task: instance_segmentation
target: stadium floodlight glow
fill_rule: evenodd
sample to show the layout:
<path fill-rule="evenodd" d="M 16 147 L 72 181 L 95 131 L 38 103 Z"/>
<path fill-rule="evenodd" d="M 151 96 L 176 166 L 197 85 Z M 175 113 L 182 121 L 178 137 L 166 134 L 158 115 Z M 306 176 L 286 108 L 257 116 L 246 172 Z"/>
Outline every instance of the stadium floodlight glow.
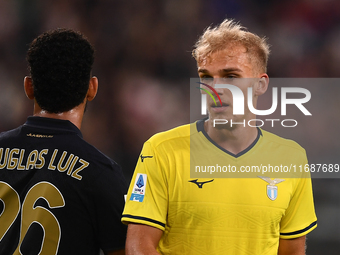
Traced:
<path fill-rule="evenodd" d="M 302 105 L 307 102 L 311 99 L 311 95 L 310 91 L 304 88 L 292 87 L 281 87 L 281 115 L 286 116 L 286 108 L 288 104 L 293 104 L 305 115 L 313 115 Z M 217 84 L 213 87 L 224 89 L 229 89 L 232 95 L 233 101 L 233 115 L 244 115 L 244 96 L 242 90 L 238 87 L 234 85 L 226 84 Z M 259 110 L 254 108 L 253 103 L 252 97 L 253 93 L 252 91 L 252 87 L 249 87 L 247 91 L 248 102 L 247 102 L 249 110 L 254 114 L 262 116 L 267 115 L 274 113 L 277 108 L 278 102 L 278 91 L 276 87 L 272 87 L 272 105 L 270 109 L 264 110 Z M 206 116 L 207 112 L 207 94 L 201 93 L 201 114 Z M 293 99 L 287 98 L 287 93 L 300 93 L 306 96 L 303 98 L 297 98 Z M 216 90 L 212 90 L 216 95 L 218 99 L 220 99 L 218 94 L 217 94 Z M 200 82 L 200 84 L 211 87 L 206 84 Z M 209 94 L 211 97 L 213 95 Z"/>

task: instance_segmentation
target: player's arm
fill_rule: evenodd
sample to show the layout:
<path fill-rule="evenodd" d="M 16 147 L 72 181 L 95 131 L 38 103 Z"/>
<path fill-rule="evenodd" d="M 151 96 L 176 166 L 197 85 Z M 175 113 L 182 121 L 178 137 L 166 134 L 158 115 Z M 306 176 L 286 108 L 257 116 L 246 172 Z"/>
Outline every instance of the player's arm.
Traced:
<path fill-rule="evenodd" d="M 305 255 L 305 248 L 306 240 L 306 236 L 302 236 L 297 238 L 291 239 L 281 239 L 280 237 L 279 244 L 278 255 Z"/>
<path fill-rule="evenodd" d="M 126 255 L 159 255 L 156 249 L 159 241 L 163 233 L 163 231 L 157 228 L 149 226 L 143 224 L 139 224 L 129 223 L 128 228 L 126 244 Z"/>

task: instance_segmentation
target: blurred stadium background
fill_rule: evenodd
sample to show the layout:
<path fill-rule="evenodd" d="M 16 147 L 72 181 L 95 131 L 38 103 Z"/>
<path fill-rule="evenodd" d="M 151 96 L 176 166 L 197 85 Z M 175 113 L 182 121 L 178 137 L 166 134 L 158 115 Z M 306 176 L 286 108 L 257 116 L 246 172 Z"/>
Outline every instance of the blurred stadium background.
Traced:
<path fill-rule="evenodd" d="M 82 130 L 85 139 L 114 159 L 122 166 L 127 179 L 129 181 L 144 141 L 155 133 L 189 122 L 189 105 L 188 98 L 190 77 L 196 77 L 195 61 L 191 56 L 192 47 L 200 34 L 207 26 L 217 24 L 227 17 L 239 21 L 251 31 L 267 37 L 272 46 L 268 72 L 270 77 L 318 77 L 329 78 L 340 77 L 340 0 L 287 0 L 283 1 L 269 0 L 138 0 L 125 1 L 121 0 L 0 0 L 0 132 L 11 129 L 25 122 L 26 117 L 32 114 L 32 103 L 25 96 L 23 89 L 23 77 L 28 74 L 25 56 L 28 45 L 34 37 L 46 30 L 61 27 L 73 28 L 84 33 L 97 49 L 93 74 L 99 78 L 99 90 L 96 100 L 89 104 Z M 308 254 L 339 254 L 340 236 L 340 179 L 313 179 L 314 194 L 319 227 L 308 236 Z M 304 128 L 309 132 L 296 134 L 300 138 L 299 142 L 303 145 L 321 132 L 326 134 L 331 122 L 316 127 L 310 126 Z M 326 101 L 338 101 L 339 95 L 328 90 Z M 328 118 L 335 121 L 339 116 L 339 104 L 335 104 L 334 113 Z M 307 148 L 307 153 L 315 156 L 318 152 L 318 147 Z M 328 151 L 339 164 L 339 151 Z M 334 136 L 336 149 L 340 143 Z"/>

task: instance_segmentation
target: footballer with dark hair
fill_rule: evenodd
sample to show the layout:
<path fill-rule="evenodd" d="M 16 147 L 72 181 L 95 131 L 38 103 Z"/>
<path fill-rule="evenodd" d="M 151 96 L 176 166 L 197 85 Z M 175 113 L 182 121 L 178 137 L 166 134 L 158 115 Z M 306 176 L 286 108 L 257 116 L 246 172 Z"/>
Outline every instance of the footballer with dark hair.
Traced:
<path fill-rule="evenodd" d="M 90 43 L 81 33 L 67 29 L 56 29 L 42 34 L 31 42 L 27 55 L 27 60 L 29 65 L 30 77 L 25 77 L 24 88 L 28 98 L 34 100 L 33 116 L 28 117 L 26 123 L 15 129 L 0 134 L 0 216 L 0 254 L 79 254 L 98 255 L 101 249 L 105 254 L 124 254 L 126 227 L 120 222 L 127 186 L 120 167 L 111 159 L 83 140 L 80 129 L 87 102 L 93 100 L 97 93 L 98 81 L 96 77 L 91 77 L 91 71 L 94 60 L 94 50 Z"/>

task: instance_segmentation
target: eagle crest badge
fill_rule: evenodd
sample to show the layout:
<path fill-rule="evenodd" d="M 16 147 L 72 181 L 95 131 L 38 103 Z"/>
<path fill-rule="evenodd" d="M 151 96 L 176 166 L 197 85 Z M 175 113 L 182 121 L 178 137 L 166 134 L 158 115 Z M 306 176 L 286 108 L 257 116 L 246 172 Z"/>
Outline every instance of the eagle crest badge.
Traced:
<path fill-rule="evenodd" d="M 257 176 L 268 183 L 267 188 L 267 195 L 269 199 L 273 201 L 276 200 L 276 199 L 278 195 L 278 187 L 276 185 L 286 180 L 282 179 L 278 179 L 278 178 L 272 180 L 271 178 L 263 176 Z"/>

